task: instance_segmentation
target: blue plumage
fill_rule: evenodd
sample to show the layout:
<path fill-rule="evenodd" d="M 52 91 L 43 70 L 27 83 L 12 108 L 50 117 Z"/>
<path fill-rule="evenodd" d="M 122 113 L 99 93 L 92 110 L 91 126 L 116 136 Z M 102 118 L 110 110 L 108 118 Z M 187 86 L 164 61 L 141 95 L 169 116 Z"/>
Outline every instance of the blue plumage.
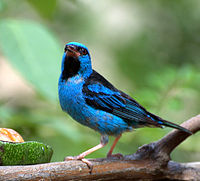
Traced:
<path fill-rule="evenodd" d="M 184 128 L 173 123 L 167 121 L 149 112 L 132 98 L 116 88 L 111 84 L 102 76 L 92 69 L 90 54 L 86 46 L 76 42 L 71 42 L 66 45 L 64 54 L 62 60 L 61 73 L 58 86 L 59 92 L 59 98 L 62 109 L 74 118 L 76 121 L 97 131 L 101 134 L 101 143 L 95 147 L 83 153 L 76 157 L 70 157 L 70 159 L 78 159 L 83 160 L 84 157 L 90 153 L 106 145 L 108 141 L 108 135 L 113 135 L 117 137 L 107 156 L 111 156 L 115 145 L 123 132 L 133 130 L 131 129 L 147 126 L 160 127 L 167 126 L 172 127 L 190 133 L 192 133 Z"/>

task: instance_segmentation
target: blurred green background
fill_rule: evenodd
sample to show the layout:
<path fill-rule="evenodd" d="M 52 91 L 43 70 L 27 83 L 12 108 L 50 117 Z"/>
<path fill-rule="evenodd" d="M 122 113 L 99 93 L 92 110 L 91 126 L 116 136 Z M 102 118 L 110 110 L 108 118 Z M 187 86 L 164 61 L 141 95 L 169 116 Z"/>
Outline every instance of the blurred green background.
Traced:
<path fill-rule="evenodd" d="M 5 0 L 0 0 L 0 127 L 12 128 L 19 132 L 25 140 L 37 140 L 51 145 L 55 151 L 52 161 L 62 161 L 65 156 L 76 155 L 98 144 L 100 140 L 100 135 L 92 130 L 77 123 L 65 113 L 61 111 L 58 100 L 57 87 L 63 50 L 66 43 L 70 41 L 77 41 L 86 45 L 89 49 L 92 57 L 94 69 L 102 74 L 118 88 L 126 92 L 132 96 L 150 111 L 170 121 L 180 124 L 184 121 L 200 113 L 200 8 L 200 1 L 192 0 L 173 1 L 159 0 L 146 1 L 142 0 L 108 0 L 67 0 L 23 0 L 19 1 Z M 130 133 L 124 133 L 115 150 L 124 154 L 130 154 L 136 151 L 139 146 L 158 140 L 170 131 L 170 128 L 162 129 L 143 128 Z M 177 161 L 187 162 L 192 161 L 200 161 L 200 134 L 198 133 L 188 139 L 173 152 L 172 158 Z M 102 149 L 90 155 L 89 157 L 105 157 L 114 138 L 110 138 L 109 145 Z"/>

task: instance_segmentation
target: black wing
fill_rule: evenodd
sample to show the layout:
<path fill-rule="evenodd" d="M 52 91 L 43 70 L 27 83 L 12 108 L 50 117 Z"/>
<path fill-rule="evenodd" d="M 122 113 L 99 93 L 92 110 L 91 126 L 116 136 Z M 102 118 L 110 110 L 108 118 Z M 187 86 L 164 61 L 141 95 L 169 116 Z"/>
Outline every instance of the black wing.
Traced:
<path fill-rule="evenodd" d="M 129 124 L 129 125 L 138 127 L 145 126 L 151 126 L 162 127 L 162 122 L 157 121 L 151 117 L 147 111 L 138 103 L 133 99 L 124 93 L 118 90 L 103 77 L 95 71 L 93 69 L 93 72 L 87 80 L 83 87 L 83 93 L 86 103 L 92 107 L 96 109 L 102 110 L 113 114 L 121 118 Z"/>
<path fill-rule="evenodd" d="M 125 121 L 131 126 L 135 127 L 150 126 L 161 127 L 166 126 L 181 130 L 190 134 L 193 134 L 190 131 L 178 125 L 168 121 L 164 120 L 161 118 L 149 112 L 132 98 L 126 94 L 121 91 L 117 89 L 102 76 L 95 71 L 93 69 L 93 72 L 90 76 L 86 81 L 84 85 L 82 90 L 86 103 L 92 107 L 96 109 L 102 110 L 113 114 L 121 118 Z"/>

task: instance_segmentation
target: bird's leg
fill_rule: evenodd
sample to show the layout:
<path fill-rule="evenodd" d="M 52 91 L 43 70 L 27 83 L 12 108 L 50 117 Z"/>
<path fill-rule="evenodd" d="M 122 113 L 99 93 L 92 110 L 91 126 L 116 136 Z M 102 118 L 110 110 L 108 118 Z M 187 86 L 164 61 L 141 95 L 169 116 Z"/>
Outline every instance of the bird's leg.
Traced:
<path fill-rule="evenodd" d="M 101 139 L 100 144 L 99 144 L 96 146 L 84 152 L 77 156 L 71 157 L 73 156 L 65 157 L 65 161 L 70 160 L 80 160 L 85 163 L 87 164 L 91 171 L 92 171 L 92 167 L 93 167 L 91 162 L 88 160 L 84 158 L 86 156 L 99 149 L 104 147 L 108 142 L 108 136 L 106 135 L 101 135 Z"/>
<path fill-rule="evenodd" d="M 112 154 L 113 151 L 115 147 L 121 136 L 121 133 L 120 135 L 116 137 L 113 143 L 113 144 L 110 149 L 107 155 L 107 158 L 114 157 L 123 158 L 123 155 L 119 153 L 115 154 Z"/>

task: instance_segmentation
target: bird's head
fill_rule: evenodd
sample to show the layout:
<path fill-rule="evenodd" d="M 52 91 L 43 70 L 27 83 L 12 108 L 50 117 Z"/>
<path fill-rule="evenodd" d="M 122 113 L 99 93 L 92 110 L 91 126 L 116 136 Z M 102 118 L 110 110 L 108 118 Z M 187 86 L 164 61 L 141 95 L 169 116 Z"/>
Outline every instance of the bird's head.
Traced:
<path fill-rule="evenodd" d="M 61 69 L 62 79 L 68 80 L 67 79 L 76 75 L 79 74 L 84 77 L 88 77 L 92 72 L 91 60 L 89 52 L 86 46 L 80 43 L 76 42 L 69 42 L 71 43 L 67 43 L 64 49 L 64 53 L 62 61 L 62 65 Z"/>

